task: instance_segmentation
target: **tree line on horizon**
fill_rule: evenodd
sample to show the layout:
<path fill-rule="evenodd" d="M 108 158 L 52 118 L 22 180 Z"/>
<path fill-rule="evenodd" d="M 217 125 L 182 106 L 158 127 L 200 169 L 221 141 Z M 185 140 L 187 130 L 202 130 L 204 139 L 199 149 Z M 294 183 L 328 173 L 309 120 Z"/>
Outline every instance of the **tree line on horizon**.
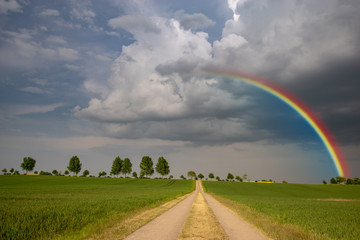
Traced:
<path fill-rule="evenodd" d="M 154 171 L 153 162 L 150 156 L 143 156 L 140 165 L 140 178 L 144 178 L 149 177 L 154 174 L 155 170 L 162 178 L 170 173 L 170 167 L 167 161 L 163 156 L 159 157 Z M 125 179 L 128 174 L 132 173 L 132 177 L 138 177 L 136 172 L 132 172 L 132 164 L 130 159 L 126 157 L 123 161 L 118 155 L 113 161 L 111 168 L 110 175 L 113 176 L 119 177 L 119 174 L 124 174 Z M 70 158 L 69 164 L 64 172 L 64 175 L 70 175 L 70 173 L 77 177 L 82 168 L 82 164 L 79 158 L 75 155 Z M 24 157 L 22 162 L 20 166 L 25 173 L 25 175 L 34 170 L 36 164 L 36 160 L 30 157 Z M 46 175 L 54 175 L 58 176 L 62 175 L 61 171 L 53 170 L 52 173 L 41 170 L 39 174 L 38 171 L 34 171 L 35 174 Z M 10 170 L 10 174 L 5 167 L 2 171 L 5 175 L 9 174 L 14 175 L 18 175 L 20 174 L 18 170 L 15 171 L 13 167 Z M 81 176 L 86 177 L 90 175 L 90 173 L 88 170 L 84 170 Z M 100 177 L 108 175 L 104 170 L 98 173 L 99 178 Z M 169 177 L 172 178 L 172 176 Z"/>
<path fill-rule="evenodd" d="M 114 176 L 118 177 L 122 173 L 126 179 L 127 175 L 132 173 L 132 177 L 138 178 L 137 172 L 132 172 L 132 164 L 130 159 L 126 157 L 123 161 L 118 155 L 113 161 L 110 172 L 110 176 Z M 154 174 L 153 160 L 148 156 L 143 156 L 140 165 L 140 178 L 148 178 Z M 69 164 L 64 172 L 64 175 L 68 175 L 72 172 L 75 177 L 81 171 L 82 165 L 79 158 L 75 155 L 70 158 Z M 158 158 L 158 161 L 155 168 L 157 173 L 161 175 L 162 178 L 170 173 L 170 168 L 166 159 L 162 156 Z M 338 177 L 330 179 L 330 184 L 360 185 L 360 178 L 356 177 L 352 179 L 339 176 Z M 30 157 L 24 157 L 20 166 L 25 172 L 27 174 L 33 170 L 36 164 L 36 160 Z M 242 177 L 233 175 L 232 173 L 228 173 L 225 180 L 228 181 L 240 181 L 238 182 L 251 181 L 245 173 Z M 204 179 L 205 177 L 202 173 L 196 174 L 195 171 L 189 171 L 187 175 L 191 180 Z M 40 171 L 40 173 L 34 170 L 34 174 L 47 175 L 63 176 L 61 171 L 53 170 L 52 173 L 44 171 Z M 2 171 L 4 175 L 10 174 L 11 175 L 20 175 L 19 171 L 12 168 L 10 169 L 10 173 L 8 173 L 6 167 Z M 221 181 L 223 180 L 219 176 L 215 176 L 213 173 L 209 173 L 207 179 Z M 90 175 L 89 170 L 84 170 L 81 177 L 86 177 Z M 104 171 L 98 172 L 98 177 L 104 177 L 108 174 Z M 255 180 L 254 182 L 276 182 L 271 179 L 269 180 Z M 180 179 L 187 179 L 184 175 L 180 175 Z M 327 180 L 322 180 L 323 184 L 327 184 Z M 287 183 L 285 180 L 281 183 Z M 172 174 L 169 178 L 173 178 Z"/>
<path fill-rule="evenodd" d="M 235 176 L 231 173 L 228 173 L 226 178 L 223 180 L 228 181 L 236 181 L 234 180 L 241 182 L 247 181 L 251 181 L 248 177 L 248 175 L 244 173 L 242 177 L 238 176 L 238 175 L 234 177 Z M 191 179 L 195 179 L 195 180 L 199 179 L 203 179 L 206 177 L 201 173 L 197 174 L 193 171 L 189 171 L 187 174 L 187 176 Z M 206 180 L 210 179 L 211 180 L 215 179 L 218 181 L 222 181 L 222 179 L 218 176 L 214 177 L 216 176 L 212 173 L 210 173 L 208 174 L 208 178 L 206 178 Z M 254 182 L 276 182 L 271 179 L 269 180 L 255 180 Z M 182 175 L 181 174 L 180 178 L 184 179 L 186 178 Z M 286 183 L 286 181 L 283 181 L 283 183 Z"/>
<path fill-rule="evenodd" d="M 330 184 L 339 184 L 356 185 L 360 185 L 360 178 L 356 177 L 352 178 L 354 179 L 349 178 L 341 177 L 343 176 L 339 176 L 335 178 L 331 178 L 330 180 Z M 323 180 L 323 184 L 327 184 L 327 181 L 325 180 Z"/>

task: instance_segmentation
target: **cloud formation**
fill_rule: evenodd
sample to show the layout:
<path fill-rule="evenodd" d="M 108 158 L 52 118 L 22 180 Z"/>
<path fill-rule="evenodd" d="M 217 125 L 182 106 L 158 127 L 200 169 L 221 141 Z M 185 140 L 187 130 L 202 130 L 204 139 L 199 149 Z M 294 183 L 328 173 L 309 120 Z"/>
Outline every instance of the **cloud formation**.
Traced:
<path fill-rule="evenodd" d="M 15 0 L 0 0 L 0 14 L 5 14 L 9 12 L 21 12 L 22 10 L 22 6 Z"/>
<path fill-rule="evenodd" d="M 297 76 L 304 72 L 314 72 L 332 62 L 356 57 L 359 39 L 359 31 L 354 31 L 359 24 L 359 18 L 351 4 L 334 1 L 327 5 L 310 2 L 287 1 L 275 3 L 248 1 L 228 1 L 229 7 L 233 12 L 233 18 L 225 22 L 222 38 L 210 44 L 207 33 L 193 30 L 213 25 L 214 22 L 202 14 L 186 14 L 181 11 L 177 13 L 176 19 L 138 15 L 126 15 L 110 19 L 108 25 L 115 29 L 124 29 L 133 35 L 135 42 L 122 48 L 121 55 L 113 62 L 111 75 L 107 82 L 110 90 L 100 98 L 92 98 L 87 107 L 83 108 L 77 107 L 75 114 L 98 121 L 111 136 L 123 138 L 138 138 L 145 137 L 200 142 L 214 142 L 251 141 L 277 137 L 285 133 L 267 130 L 264 124 L 270 117 L 247 109 L 261 102 L 261 96 L 251 96 L 251 92 L 236 92 L 220 82 L 224 81 L 195 75 L 204 65 L 211 64 L 230 67 L 273 79 L 290 88 L 302 79 Z M 230 80 L 226 84 L 234 84 Z"/>
<path fill-rule="evenodd" d="M 175 18 L 179 20 L 181 26 L 186 30 L 192 29 L 194 30 L 207 28 L 207 27 L 215 25 L 215 22 L 203 14 L 202 13 L 188 14 L 184 13 L 184 11 L 182 10 L 180 10 L 175 13 Z"/>
<path fill-rule="evenodd" d="M 45 17 L 50 17 L 48 16 L 56 17 L 60 15 L 59 11 L 54 9 L 45 9 L 38 15 Z"/>

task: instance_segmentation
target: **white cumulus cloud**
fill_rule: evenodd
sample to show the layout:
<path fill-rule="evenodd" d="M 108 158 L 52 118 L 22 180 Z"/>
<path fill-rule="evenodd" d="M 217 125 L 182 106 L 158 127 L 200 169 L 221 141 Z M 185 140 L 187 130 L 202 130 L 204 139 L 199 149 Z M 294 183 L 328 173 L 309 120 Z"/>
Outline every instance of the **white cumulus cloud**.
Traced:
<path fill-rule="evenodd" d="M 5 14 L 11 11 L 14 12 L 21 12 L 22 10 L 22 6 L 15 0 L 0 0 L 0 12 L 1 14 Z"/>
<path fill-rule="evenodd" d="M 46 9 L 42 11 L 39 15 L 44 17 L 48 17 L 51 16 L 55 17 L 60 15 L 60 12 L 58 10 L 52 9 Z"/>

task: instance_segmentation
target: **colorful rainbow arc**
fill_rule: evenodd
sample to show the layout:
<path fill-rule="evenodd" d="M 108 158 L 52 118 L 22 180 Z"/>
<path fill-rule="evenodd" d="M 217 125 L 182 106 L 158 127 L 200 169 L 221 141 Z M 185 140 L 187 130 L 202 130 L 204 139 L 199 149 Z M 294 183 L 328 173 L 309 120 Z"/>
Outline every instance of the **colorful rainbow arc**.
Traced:
<path fill-rule="evenodd" d="M 205 69 L 205 73 L 214 75 L 236 79 L 240 80 L 249 84 L 257 87 L 269 93 L 278 98 L 295 110 L 299 114 L 305 119 L 308 124 L 312 127 L 319 137 L 323 143 L 329 154 L 331 158 L 339 176 L 348 176 L 348 171 L 345 159 L 342 154 L 333 136 L 322 121 L 303 103 L 299 99 L 283 89 L 265 80 L 245 74 L 233 70 L 227 69 L 211 68 L 209 69 Z"/>

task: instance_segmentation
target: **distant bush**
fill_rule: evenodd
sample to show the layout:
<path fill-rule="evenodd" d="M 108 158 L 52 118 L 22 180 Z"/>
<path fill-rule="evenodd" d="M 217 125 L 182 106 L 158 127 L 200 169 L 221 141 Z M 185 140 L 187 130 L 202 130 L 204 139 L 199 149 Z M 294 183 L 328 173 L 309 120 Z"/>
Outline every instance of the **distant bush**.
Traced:
<path fill-rule="evenodd" d="M 331 178 L 330 181 L 331 184 L 337 184 L 337 182 L 335 178 Z"/>
<path fill-rule="evenodd" d="M 50 172 L 42 171 L 40 171 L 40 175 L 52 175 Z"/>

